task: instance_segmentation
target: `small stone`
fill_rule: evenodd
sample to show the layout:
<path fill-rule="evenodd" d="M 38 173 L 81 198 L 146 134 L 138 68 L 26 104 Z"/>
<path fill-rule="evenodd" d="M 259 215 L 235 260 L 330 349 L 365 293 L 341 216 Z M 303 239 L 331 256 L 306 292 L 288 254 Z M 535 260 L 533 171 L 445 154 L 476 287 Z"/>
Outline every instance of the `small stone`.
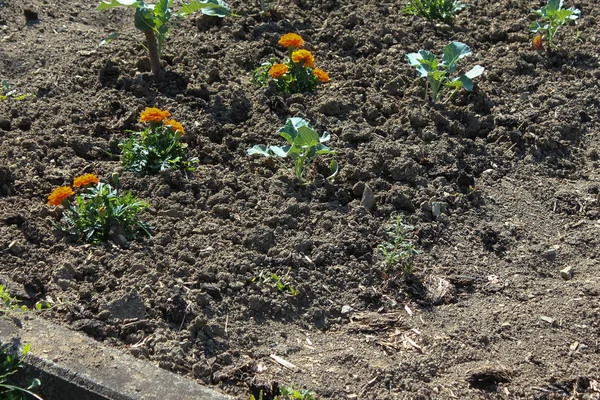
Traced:
<path fill-rule="evenodd" d="M 343 314 L 347 314 L 353 310 L 351 306 L 347 305 L 344 305 L 341 310 L 342 315 Z"/>
<path fill-rule="evenodd" d="M 372 190 L 369 186 L 365 184 L 361 200 L 361 206 L 362 206 L 370 212 L 375 204 L 375 199 L 374 194 Z"/>
<path fill-rule="evenodd" d="M 555 327 L 556 325 L 557 327 L 556 320 L 553 318 L 545 316 L 541 316 L 540 318 L 541 320 L 550 324 Z"/>
<path fill-rule="evenodd" d="M 14 255 L 18 255 L 22 253 L 24 250 L 23 246 L 16 240 L 13 240 L 8 246 L 8 250 Z"/>
<path fill-rule="evenodd" d="M 565 268 L 561 270 L 560 269 L 560 274 L 563 280 L 571 280 L 573 277 L 574 272 L 572 266 L 569 266 Z"/>
<path fill-rule="evenodd" d="M 444 202 L 432 202 L 431 205 L 431 210 L 432 214 L 436 219 L 442 215 L 442 213 L 445 213 L 447 208 L 447 204 Z"/>
<path fill-rule="evenodd" d="M 358 197 L 362 196 L 363 192 L 364 192 L 365 184 L 364 182 L 357 182 L 353 187 L 352 189 L 353 193 L 356 197 Z"/>
<path fill-rule="evenodd" d="M 115 244 L 122 248 L 128 248 L 129 246 L 129 242 L 126 237 L 122 234 L 115 234 L 112 240 Z"/>
<path fill-rule="evenodd" d="M 169 210 L 164 210 L 158 211 L 158 216 L 165 216 L 175 218 L 181 218 L 184 216 L 182 212 L 176 209 L 167 209 Z"/>
<path fill-rule="evenodd" d="M 554 261 L 556 258 L 556 250 L 552 248 L 545 251 L 544 257 L 549 261 Z"/>

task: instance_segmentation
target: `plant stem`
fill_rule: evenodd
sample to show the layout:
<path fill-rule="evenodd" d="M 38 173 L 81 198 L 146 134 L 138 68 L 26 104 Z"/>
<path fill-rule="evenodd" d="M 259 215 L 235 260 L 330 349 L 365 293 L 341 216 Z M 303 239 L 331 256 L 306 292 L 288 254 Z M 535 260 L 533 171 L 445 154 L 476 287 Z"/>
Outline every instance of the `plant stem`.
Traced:
<path fill-rule="evenodd" d="M 148 48 L 151 67 L 152 73 L 156 76 L 158 76 L 160 71 L 160 60 L 159 56 L 157 40 L 153 30 L 149 29 L 144 32 L 146 37 L 147 47 Z"/>

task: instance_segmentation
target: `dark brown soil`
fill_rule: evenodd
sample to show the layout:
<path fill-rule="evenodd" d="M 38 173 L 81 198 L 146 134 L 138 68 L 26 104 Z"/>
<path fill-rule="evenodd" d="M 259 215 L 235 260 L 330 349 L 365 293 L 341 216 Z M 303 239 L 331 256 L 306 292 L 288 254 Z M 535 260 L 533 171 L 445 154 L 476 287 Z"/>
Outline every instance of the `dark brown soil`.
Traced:
<path fill-rule="evenodd" d="M 231 1 L 239 17 L 218 21 L 192 16 L 177 26 L 169 38 L 160 79 L 149 76 L 141 35 L 133 29 L 131 10 L 96 11 L 96 1 L 0 0 L 0 77 L 28 98 L 0 101 L 0 269 L 14 293 L 29 305 L 44 298 L 55 305 L 43 315 L 245 400 L 260 388 L 292 383 L 329 399 L 479 398 L 598 398 L 600 377 L 599 168 L 600 134 L 599 66 L 600 32 L 596 20 L 600 7 L 595 0 L 567 1 L 582 10 L 581 20 L 560 30 L 558 50 L 540 54 L 530 49 L 530 9 L 542 6 L 542 1 L 472 0 L 451 26 L 402 15 L 403 1 L 279 0 L 269 17 L 245 16 L 258 11 L 258 5 Z M 60 215 L 45 204 L 51 190 L 83 172 L 94 172 L 106 181 L 117 170 L 124 187 L 152 205 L 144 218 L 157 228 L 153 238 L 131 243 L 129 248 L 71 243 L 60 238 L 50 222 Z M 184 124 L 190 153 L 202 162 L 190 178 L 176 171 L 145 178 L 121 169 L 117 145 L 137 123 L 139 112 L 149 105 L 167 109 Z M 306 117 L 319 132 L 330 131 L 342 171 L 335 182 L 297 187 L 290 164 L 274 165 L 245 153 L 253 144 L 282 142 L 276 132 L 289 116 Z M 487 67 L 474 92 L 464 93 L 442 106 L 423 102 L 423 85 L 403 57 L 424 47 L 438 53 L 451 40 L 466 42 L 474 52 L 462 65 Z M 276 41 L 285 32 L 301 33 L 320 66 L 335 79 L 314 94 L 279 96 L 250 84 L 251 71 L 272 55 L 284 56 Z M 418 248 L 413 275 L 385 274 L 378 245 L 386 239 L 384 225 L 397 213 L 416 228 L 410 236 Z M 288 275 L 301 294 L 294 297 L 252 280 L 262 272 Z M 360 205 L 365 184 L 374 192 L 375 206 L 370 211 Z M 99 48 L 99 41 L 118 30 L 133 36 Z M 294 372 L 272 361 L 272 353 L 298 366 Z M 441 216 L 432 216 L 432 202 L 444 202 Z M 572 266 L 574 278 L 564 281 L 559 270 Z"/>

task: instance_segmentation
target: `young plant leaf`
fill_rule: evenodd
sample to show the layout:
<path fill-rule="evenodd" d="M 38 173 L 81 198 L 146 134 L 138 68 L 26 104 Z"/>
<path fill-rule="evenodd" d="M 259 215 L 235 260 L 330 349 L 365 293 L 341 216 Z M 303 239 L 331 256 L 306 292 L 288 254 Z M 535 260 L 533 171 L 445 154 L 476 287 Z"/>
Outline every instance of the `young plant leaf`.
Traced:
<path fill-rule="evenodd" d="M 251 148 L 247 150 L 249 156 L 250 155 L 259 154 L 264 156 L 267 157 L 271 157 L 271 153 L 269 152 L 269 148 L 266 147 L 268 146 L 262 145 L 256 145 Z"/>
<path fill-rule="evenodd" d="M 452 42 L 444 48 L 444 53 L 442 59 L 443 62 L 451 72 L 455 69 L 456 62 L 460 59 L 467 56 L 471 54 L 471 50 L 466 44 L 459 42 Z"/>
<path fill-rule="evenodd" d="M 99 43 L 99 47 L 103 46 L 107 44 L 113 40 L 117 38 L 122 34 L 118 32 L 114 32 L 116 33 L 113 33 L 104 39 Z"/>
<path fill-rule="evenodd" d="M 139 7 L 138 6 L 141 2 L 138 0 L 111 0 L 110 2 L 103 0 L 102 0 L 100 5 L 98 6 L 98 10 L 103 10 L 110 9 L 116 7 L 125 6 L 135 8 Z"/>
<path fill-rule="evenodd" d="M 181 17 L 186 16 L 196 11 L 200 10 L 204 14 L 210 16 L 224 17 L 232 15 L 231 8 L 224 1 L 220 0 L 207 0 L 206 2 L 202 2 L 198 0 L 194 0 L 188 4 L 182 3 L 181 10 L 176 14 Z"/>
<path fill-rule="evenodd" d="M 284 147 L 276 146 L 272 146 L 268 148 L 271 151 L 277 156 L 284 158 L 289 154 L 291 149 L 292 149 L 292 146 L 282 146 Z"/>
<path fill-rule="evenodd" d="M 547 7 L 548 10 L 551 11 L 556 11 L 561 9 L 563 5 L 563 0 L 548 0 Z"/>
<path fill-rule="evenodd" d="M 464 74 L 466 76 L 471 79 L 475 78 L 479 76 L 484 72 L 485 68 L 479 65 L 477 65 L 474 67 L 469 71 Z"/>
<path fill-rule="evenodd" d="M 330 171 L 330 175 L 326 178 L 330 180 L 336 177 L 339 171 L 339 166 L 336 160 L 331 160 L 331 161 L 329 164 Z"/>

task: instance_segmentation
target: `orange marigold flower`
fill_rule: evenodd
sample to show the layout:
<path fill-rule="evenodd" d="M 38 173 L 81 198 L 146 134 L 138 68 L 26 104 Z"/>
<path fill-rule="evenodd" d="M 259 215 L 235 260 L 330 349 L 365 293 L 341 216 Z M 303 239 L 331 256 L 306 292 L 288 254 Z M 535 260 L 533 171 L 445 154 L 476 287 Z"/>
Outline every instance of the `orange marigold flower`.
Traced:
<path fill-rule="evenodd" d="M 288 72 L 288 68 L 286 65 L 282 64 L 275 64 L 269 69 L 268 74 L 274 79 L 282 76 Z"/>
<path fill-rule="evenodd" d="M 158 123 L 166 119 L 171 115 L 169 111 L 163 110 L 156 108 L 146 108 L 140 115 L 140 122 L 151 122 Z"/>
<path fill-rule="evenodd" d="M 183 136 L 184 132 L 184 129 L 182 125 L 180 123 L 173 119 L 169 120 L 164 121 L 164 125 L 172 126 L 171 127 L 173 131 L 174 132 L 179 131 Z"/>
<path fill-rule="evenodd" d="M 542 40 L 542 36 L 538 34 L 539 35 L 535 35 L 532 40 L 532 49 L 538 51 L 543 51 L 544 49 L 543 43 Z"/>
<path fill-rule="evenodd" d="M 292 53 L 292 61 L 296 63 L 304 62 L 303 63 L 304 67 L 307 67 L 314 68 L 314 57 L 309 51 L 302 49 L 301 50 L 297 50 Z"/>
<path fill-rule="evenodd" d="M 300 48 L 304 45 L 304 41 L 301 36 L 298 35 L 294 33 L 287 33 L 281 37 L 278 43 L 283 46 L 287 48 L 291 47 Z"/>
<path fill-rule="evenodd" d="M 48 198 L 48 205 L 57 206 L 61 204 L 63 200 L 70 196 L 75 194 L 73 190 L 70 186 L 63 186 L 55 189 L 53 191 Z"/>
<path fill-rule="evenodd" d="M 313 70 L 313 74 L 317 77 L 320 82 L 325 83 L 329 81 L 329 75 L 324 71 L 318 68 L 316 68 Z"/>
<path fill-rule="evenodd" d="M 77 188 L 91 184 L 97 184 L 99 180 L 97 176 L 93 174 L 87 174 L 74 178 L 73 185 L 73 186 Z"/>

